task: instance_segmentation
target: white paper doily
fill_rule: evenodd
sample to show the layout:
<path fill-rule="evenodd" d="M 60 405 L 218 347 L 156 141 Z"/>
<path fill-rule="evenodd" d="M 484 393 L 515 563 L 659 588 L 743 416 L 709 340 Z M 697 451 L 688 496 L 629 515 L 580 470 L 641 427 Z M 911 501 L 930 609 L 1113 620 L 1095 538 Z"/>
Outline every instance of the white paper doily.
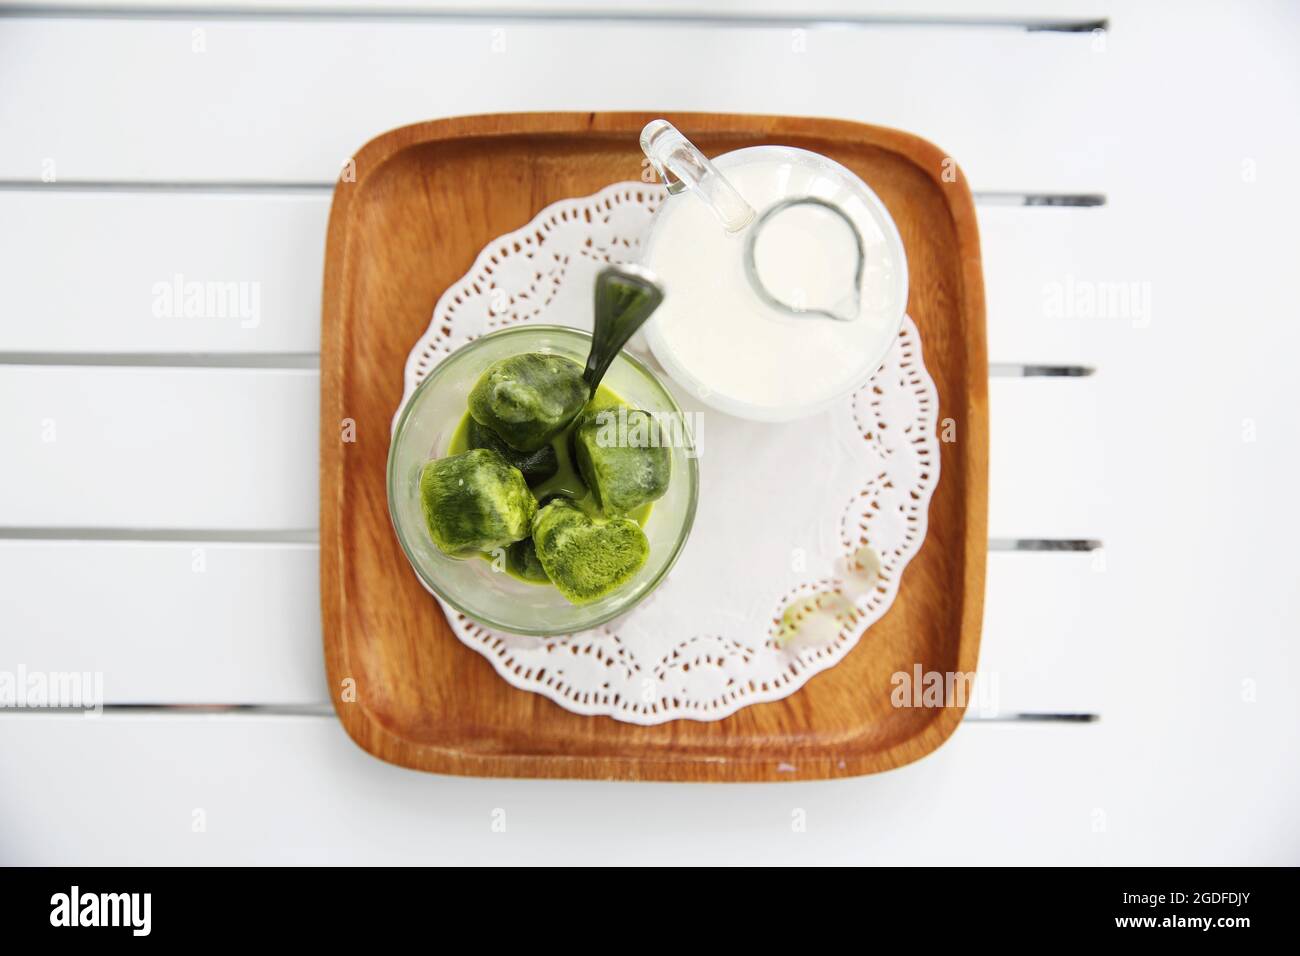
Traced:
<path fill-rule="evenodd" d="M 701 437 L 699 511 L 688 543 L 669 577 L 633 611 L 597 629 L 553 638 L 526 637 L 490 631 L 443 604 L 457 638 L 486 657 L 507 683 L 542 694 L 571 711 L 646 725 L 676 719 L 717 720 L 753 703 L 782 699 L 845 656 L 894 602 L 903 570 L 924 540 L 929 502 L 939 477 L 937 389 L 924 366 L 918 331 L 909 316 L 889 357 L 868 385 L 830 410 L 810 419 L 784 424 L 755 423 L 708 410 Z M 491 330 L 531 320 L 566 325 L 558 317 L 583 316 L 590 329 L 590 296 L 595 273 L 604 263 L 636 260 L 642 237 L 666 191 L 655 184 L 615 183 L 592 196 L 556 202 L 523 227 L 488 244 L 468 274 L 443 293 L 428 329 L 408 356 L 402 406 L 429 370 L 463 344 Z M 879 556 L 879 572 L 869 581 L 846 572 L 846 563 L 866 544 Z M 825 607 L 790 639 L 782 619 L 815 605 Z M 664 377 L 687 412 L 703 408 Z M 630 347 L 655 368 L 636 337 Z"/>

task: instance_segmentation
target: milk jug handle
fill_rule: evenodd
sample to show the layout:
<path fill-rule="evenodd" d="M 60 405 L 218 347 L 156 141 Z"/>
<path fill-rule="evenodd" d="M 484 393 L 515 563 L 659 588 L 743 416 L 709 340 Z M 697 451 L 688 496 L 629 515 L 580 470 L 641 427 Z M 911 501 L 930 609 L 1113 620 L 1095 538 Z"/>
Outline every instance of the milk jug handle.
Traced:
<path fill-rule="evenodd" d="M 727 232 L 735 233 L 747 226 L 755 218 L 755 211 L 707 158 L 674 127 L 664 119 L 656 119 L 645 126 L 640 137 L 640 144 L 649 161 L 672 195 L 688 189 L 708 205 L 718 217 Z"/>

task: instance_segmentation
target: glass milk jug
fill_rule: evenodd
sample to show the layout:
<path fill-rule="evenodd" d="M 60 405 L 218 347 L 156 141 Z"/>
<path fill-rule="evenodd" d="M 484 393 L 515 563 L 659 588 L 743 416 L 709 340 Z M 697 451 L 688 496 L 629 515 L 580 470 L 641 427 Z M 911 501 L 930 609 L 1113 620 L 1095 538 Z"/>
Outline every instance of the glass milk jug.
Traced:
<path fill-rule="evenodd" d="M 900 235 L 884 204 L 860 178 L 839 163 L 812 151 L 782 146 L 759 146 L 730 151 L 710 161 L 667 121 L 655 119 L 642 130 L 641 146 L 670 192 L 654 219 L 640 259 L 661 281 L 666 297 L 645 330 L 652 352 L 673 379 L 706 404 L 741 418 L 782 422 L 818 413 L 862 386 L 879 367 L 898 336 L 907 300 L 907 267 Z"/>

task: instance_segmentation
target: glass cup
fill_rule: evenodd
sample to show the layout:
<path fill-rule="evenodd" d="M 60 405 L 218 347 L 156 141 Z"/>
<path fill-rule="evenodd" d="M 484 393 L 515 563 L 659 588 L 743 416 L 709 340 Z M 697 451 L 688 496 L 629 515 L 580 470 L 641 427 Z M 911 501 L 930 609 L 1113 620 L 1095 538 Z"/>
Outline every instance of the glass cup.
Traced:
<path fill-rule="evenodd" d="M 482 373 L 492 362 L 524 352 L 548 352 L 585 364 L 592 336 L 583 330 L 551 325 L 519 325 L 485 335 L 467 344 L 437 365 L 414 391 L 398 419 L 390 447 L 387 470 L 388 501 L 391 519 L 404 552 L 424 585 L 457 610 L 492 629 L 523 635 L 561 635 L 598 626 L 633 608 L 663 580 L 684 547 L 695 517 L 699 485 L 698 464 L 685 416 L 673 396 L 648 368 L 624 351 L 619 354 L 601 382 L 629 404 L 675 424 L 660 432 L 668 436 L 672 463 L 668 491 L 654 505 L 644 527 L 650 546 L 648 560 L 631 580 L 596 603 L 572 606 L 553 586 L 524 583 L 496 567 L 501 564 L 476 556 L 457 560 L 441 552 L 431 540 L 423 517 L 418 478 L 426 460 L 443 456 L 466 411 L 467 395 Z"/>

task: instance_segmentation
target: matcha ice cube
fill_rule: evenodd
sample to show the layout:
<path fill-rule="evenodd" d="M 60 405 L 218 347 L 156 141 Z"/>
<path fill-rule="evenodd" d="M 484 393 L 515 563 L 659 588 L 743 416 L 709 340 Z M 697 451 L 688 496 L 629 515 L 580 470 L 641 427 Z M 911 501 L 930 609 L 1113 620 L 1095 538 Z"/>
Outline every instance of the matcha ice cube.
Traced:
<path fill-rule="evenodd" d="M 462 454 L 426 462 L 420 476 L 420 491 L 426 523 L 434 543 L 448 555 L 459 557 L 506 546 L 527 536 L 536 510 L 536 502 L 520 471 L 511 465 L 498 453 L 489 449 L 474 449 Z"/>
<path fill-rule="evenodd" d="M 567 499 L 556 499 L 538 511 L 532 525 L 533 539 L 538 559 L 550 580 L 566 599 L 577 605 L 588 604 L 600 599 L 628 581 L 645 563 L 649 550 L 648 540 L 638 524 L 631 519 L 619 518 L 597 521 Z"/>
<path fill-rule="evenodd" d="M 549 584 L 550 580 L 537 555 L 532 537 L 528 537 L 511 544 L 506 551 L 506 561 L 508 570 L 517 577 L 532 583 Z"/>
<path fill-rule="evenodd" d="M 486 426 L 512 448 L 526 453 L 540 449 L 569 425 L 586 404 L 590 394 L 580 364 L 561 356 L 535 352 L 512 356 L 495 362 L 485 370 L 469 394 L 468 405 L 471 417 L 481 425 Z"/>
<path fill-rule="evenodd" d="M 649 412 L 623 407 L 587 411 L 579 419 L 573 433 L 573 450 L 578 470 L 603 511 L 611 515 L 627 514 L 636 508 L 660 498 L 667 491 L 671 470 L 671 450 L 663 444 L 659 424 Z"/>
<path fill-rule="evenodd" d="M 512 465 L 520 470 L 530 487 L 537 485 L 554 476 L 558 470 L 558 460 L 554 445 L 547 444 L 532 452 L 523 452 L 513 449 L 489 428 L 479 423 L 471 415 L 467 427 L 467 443 L 470 448 L 486 448 L 496 451 Z"/>

